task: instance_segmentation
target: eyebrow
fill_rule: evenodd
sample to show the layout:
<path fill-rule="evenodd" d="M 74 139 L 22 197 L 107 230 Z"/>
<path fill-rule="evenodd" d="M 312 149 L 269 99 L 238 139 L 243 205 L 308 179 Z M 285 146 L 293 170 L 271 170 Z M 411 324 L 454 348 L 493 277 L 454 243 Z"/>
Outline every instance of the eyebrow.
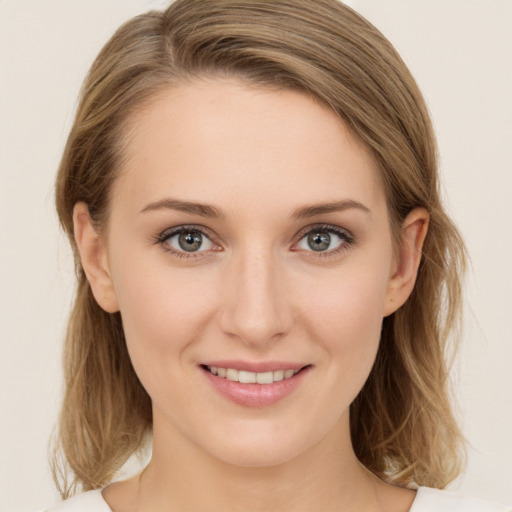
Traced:
<path fill-rule="evenodd" d="M 223 213 L 215 207 L 211 205 L 169 198 L 148 203 L 139 213 L 164 209 L 169 209 L 201 216 L 207 218 L 223 218 Z M 304 219 L 323 214 L 342 211 L 350 209 L 357 209 L 369 214 L 371 210 L 358 201 L 352 200 L 343 200 L 334 202 L 317 204 L 300 208 L 293 213 L 293 217 L 300 219 Z"/>
<path fill-rule="evenodd" d="M 298 219 L 302 219 L 324 214 L 352 209 L 357 209 L 367 213 L 371 213 L 369 208 L 357 201 L 353 200 L 343 200 L 329 203 L 325 203 L 313 205 L 297 209 L 294 213 L 293 216 Z"/>
<path fill-rule="evenodd" d="M 142 209 L 140 213 L 164 209 L 169 209 L 183 212 L 197 215 L 208 218 L 219 218 L 223 216 L 221 212 L 216 208 L 214 206 L 192 202 L 179 200 L 170 198 L 166 198 L 161 200 L 149 203 Z"/>

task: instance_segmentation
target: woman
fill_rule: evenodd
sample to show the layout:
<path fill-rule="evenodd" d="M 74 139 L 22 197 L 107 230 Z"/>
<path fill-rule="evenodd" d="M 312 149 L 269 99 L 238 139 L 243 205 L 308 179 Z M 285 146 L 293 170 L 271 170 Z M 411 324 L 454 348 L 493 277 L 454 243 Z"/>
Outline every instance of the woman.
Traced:
<path fill-rule="evenodd" d="M 62 510 L 356 510 L 361 511 L 508 510 L 431 489 L 444 487 L 460 473 L 463 445 L 447 399 L 446 337 L 458 319 L 464 250 L 460 237 L 444 211 L 439 196 L 434 136 L 423 99 L 410 73 L 387 40 L 365 20 L 336 0 L 254 1 L 178 0 L 165 11 L 142 15 L 122 26 L 101 52 L 88 75 L 57 179 L 57 210 L 77 256 L 78 288 L 66 343 L 66 393 L 60 421 L 60 450 L 65 464 L 54 463 L 56 479 L 65 498 L 78 486 L 87 492 L 62 505 Z M 152 432 L 152 459 L 143 471 L 130 479 L 112 484 L 115 473 Z"/>

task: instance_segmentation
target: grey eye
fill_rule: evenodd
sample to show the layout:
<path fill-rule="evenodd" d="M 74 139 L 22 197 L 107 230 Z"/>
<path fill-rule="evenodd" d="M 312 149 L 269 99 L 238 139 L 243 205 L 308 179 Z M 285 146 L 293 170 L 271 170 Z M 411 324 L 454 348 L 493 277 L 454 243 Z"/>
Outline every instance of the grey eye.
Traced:
<path fill-rule="evenodd" d="M 331 236 L 327 233 L 310 233 L 307 238 L 307 243 L 309 247 L 314 251 L 323 251 L 328 250 L 331 242 Z"/>
<path fill-rule="evenodd" d="M 208 250 L 212 248 L 212 243 L 202 232 L 195 230 L 187 230 L 189 231 L 184 231 L 171 236 L 167 239 L 166 243 L 178 251 L 193 252 Z"/>
<path fill-rule="evenodd" d="M 321 252 L 331 251 L 336 249 L 348 241 L 341 235 L 334 232 L 329 232 L 325 230 L 313 230 L 307 234 L 299 241 L 298 246 L 300 249 L 308 251 Z"/>

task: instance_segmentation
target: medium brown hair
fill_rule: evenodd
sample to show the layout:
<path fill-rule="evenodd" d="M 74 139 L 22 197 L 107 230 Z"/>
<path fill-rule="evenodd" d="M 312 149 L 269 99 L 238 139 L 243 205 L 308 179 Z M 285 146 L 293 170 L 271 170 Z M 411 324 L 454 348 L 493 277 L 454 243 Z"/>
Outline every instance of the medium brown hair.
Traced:
<path fill-rule="evenodd" d="M 384 321 L 379 351 L 370 376 L 350 409 L 352 442 L 358 458 L 371 472 L 398 485 L 414 483 L 444 488 L 461 470 L 462 438 L 453 417 L 448 390 L 447 339 L 459 316 L 465 254 L 462 240 L 444 210 L 440 198 L 435 139 L 425 103 L 415 81 L 396 51 L 377 29 L 350 8 L 335 0 L 178 0 L 163 12 L 152 11 L 131 19 L 118 30 L 96 58 L 83 85 L 80 102 L 59 169 L 56 187 L 56 204 L 60 220 L 75 252 L 78 286 L 67 333 L 64 357 L 66 385 L 59 426 L 58 445 L 53 463 L 54 477 L 64 497 L 72 493 L 78 484 L 85 490 L 104 486 L 139 447 L 152 424 L 151 401 L 134 372 L 126 348 L 120 315 L 105 313 L 95 301 L 80 262 L 74 240 L 72 214 L 75 203 L 85 201 L 99 230 L 107 224 L 110 192 L 123 161 L 123 132 L 131 115 L 162 89 L 199 77 L 232 76 L 259 86 L 303 91 L 332 108 L 372 154 L 385 187 L 392 230 L 398 240 L 402 221 L 414 207 L 425 207 L 431 217 L 415 288 L 405 305 Z"/>

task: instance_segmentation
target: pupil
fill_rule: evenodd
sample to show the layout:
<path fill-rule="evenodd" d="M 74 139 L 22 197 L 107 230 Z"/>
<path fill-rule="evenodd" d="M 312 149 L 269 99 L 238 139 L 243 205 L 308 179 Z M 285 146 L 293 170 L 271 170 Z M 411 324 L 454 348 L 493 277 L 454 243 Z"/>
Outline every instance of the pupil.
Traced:
<path fill-rule="evenodd" d="M 317 251 L 323 251 L 329 248 L 330 243 L 331 239 L 330 235 L 327 233 L 316 233 L 308 235 L 308 244 L 312 250 Z"/>
<path fill-rule="evenodd" d="M 188 252 L 195 252 L 201 247 L 202 243 L 202 235 L 198 232 L 189 232 L 187 233 L 183 233 L 179 235 L 178 242 L 181 249 Z"/>

